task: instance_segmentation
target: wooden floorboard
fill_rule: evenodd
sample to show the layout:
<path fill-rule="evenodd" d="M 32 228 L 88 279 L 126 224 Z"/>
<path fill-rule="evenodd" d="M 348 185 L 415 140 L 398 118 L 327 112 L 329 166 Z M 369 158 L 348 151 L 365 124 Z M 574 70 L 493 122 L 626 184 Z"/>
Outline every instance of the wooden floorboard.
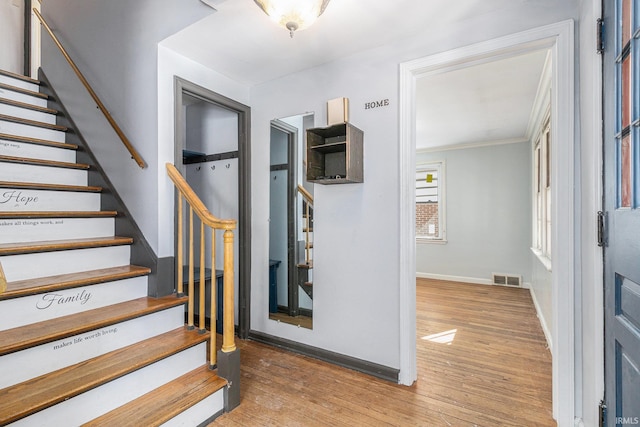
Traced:
<path fill-rule="evenodd" d="M 313 359 L 250 341 L 238 341 L 241 352 L 241 405 L 233 411 L 218 418 L 209 426 L 487 426 L 556 426 L 551 414 L 551 357 L 528 290 L 523 289 L 417 279 L 417 353 L 418 381 L 410 387 L 402 386 Z"/>

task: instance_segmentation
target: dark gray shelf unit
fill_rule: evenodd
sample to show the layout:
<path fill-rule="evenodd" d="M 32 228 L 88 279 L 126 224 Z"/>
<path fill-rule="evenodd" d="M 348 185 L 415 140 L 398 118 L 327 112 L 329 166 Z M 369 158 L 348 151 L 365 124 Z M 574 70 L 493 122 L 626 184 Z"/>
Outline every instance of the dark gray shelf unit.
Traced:
<path fill-rule="evenodd" d="M 363 171 L 363 131 L 349 123 L 340 123 L 328 127 L 307 129 L 307 181 L 322 184 L 362 183 L 364 178 Z"/>

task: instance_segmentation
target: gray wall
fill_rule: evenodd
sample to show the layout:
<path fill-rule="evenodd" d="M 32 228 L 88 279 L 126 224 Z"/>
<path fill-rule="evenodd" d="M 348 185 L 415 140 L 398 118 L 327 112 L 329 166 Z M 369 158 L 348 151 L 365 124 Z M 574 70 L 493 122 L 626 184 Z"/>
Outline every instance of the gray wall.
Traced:
<path fill-rule="evenodd" d="M 42 67 L 74 119 L 154 250 L 158 247 L 158 121 L 157 54 L 158 42 L 190 24 L 208 15 L 212 10 L 198 1 L 164 0 L 140 0 L 135 2 L 123 0 L 51 0 L 43 4 L 43 15 L 110 112 L 149 166 L 142 171 L 134 162 L 106 121 L 99 115 L 90 99 L 47 35 L 43 35 L 43 50 Z"/>
<path fill-rule="evenodd" d="M 417 164 L 441 160 L 445 162 L 445 206 L 447 244 L 416 242 L 416 270 L 418 275 L 427 274 L 468 278 L 483 283 L 491 280 L 491 273 L 521 274 L 525 283 L 531 280 L 530 248 L 531 244 L 531 155 L 529 142 L 518 143 L 434 152 L 418 152 L 416 159 Z"/>

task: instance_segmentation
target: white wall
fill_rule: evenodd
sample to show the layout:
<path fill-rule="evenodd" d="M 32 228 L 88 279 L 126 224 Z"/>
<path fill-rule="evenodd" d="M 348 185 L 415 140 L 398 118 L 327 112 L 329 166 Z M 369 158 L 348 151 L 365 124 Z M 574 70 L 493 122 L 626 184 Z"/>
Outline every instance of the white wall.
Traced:
<path fill-rule="evenodd" d="M 2 49 L 0 49 L 0 69 L 14 73 L 23 74 L 23 44 L 24 0 L 0 0 L 0 38 L 2 45 Z"/>
<path fill-rule="evenodd" d="M 399 231 L 398 80 L 398 66 L 401 62 L 576 16 L 575 2 L 538 1 L 515 4 L 510 8 L 474 17 L 441 33 L 415 37 L 351 56 L 335 62 L 254 87 L 251 91 L 253 164 L 253 202 L 252 329 L 396 368 L 400 366 L 399 341 L 400 318 L 399 305 Z M 303 111 L 316 111 L 316 125 L 325 123 L 326 100 L 342 96 L 350 98 L 350 121 L 364 131 L 364 183 L 339 186 L 315 186 L 316 219 L 315 226 L 314 329 L 309 331 L 267 321 L 267 288 L 264 273 L 267 269 L 268 247 L 266 243 L 268 208 L 265 183 L 259 178 L 268 176 L 265 146 L 269 136 L 269 119 Z M 364 111 L 364 104 L 372 100 L 389 98 L 389 107 Z"/>
<path fill-rule="evenodd" d="M 416 247 L 416 270 L 418 275 L 436 275 L 462 277 L 478 283 L 491 283 L 492 273 L 504 273 L 522 276 L 525 283 L 531 280 L 531 267 L 529 259 L 531 240 L 531 155 L 529 142 L 485 146 L 474 148 L 426 152 L 417 152 L 416 164 L 444 160 L 446 167 L 444 182 L 446 187 L 445 191 L 447 238 L 447 244 L 417 242 Z"/>
<path fill-rule="evenodd" d="M 144 171 L 138 167 L 108 124 L 83 103 L 86 93 L 69 67 L 61 62 L 60 54 L 52 44 L 48 35 L 43 35 L 43 68 L 114 185 L 154 250 L 158 251 L 158 175 L 164 172 L 164 163 L 158 164 L 158 105 L 159 99 L 157 78 L 158 54 L 157 42 L 213 12 L 201 2 L 185 2 L 177 0 L 144 0 L 132 2 L 124 0 L 105 1 L 95 0 L 78 1 L 72 0 L 52 0 L 43 3 L 43 15 L 110 112 L 148 165 Z"/>

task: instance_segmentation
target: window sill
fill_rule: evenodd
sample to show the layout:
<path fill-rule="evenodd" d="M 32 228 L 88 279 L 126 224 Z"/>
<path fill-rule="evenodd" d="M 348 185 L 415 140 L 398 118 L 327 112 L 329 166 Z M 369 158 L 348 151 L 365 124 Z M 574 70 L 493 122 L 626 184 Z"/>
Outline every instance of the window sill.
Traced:
<path fill-rule="evenodd" d="M 538 259 L 549 272 L 553 271 L 552 270 L 552 267 L 551 260 L 548 256 L 544 255 L 540 250 L 535 248 L 531 248 L 531 251 L 535 254 Z"/>
<path fill-rule="evenodd" d="M 420 237 L 416 237 L 416 244 L 446 244 L 448 240 L 442 239 L 432 239 Z"/>

